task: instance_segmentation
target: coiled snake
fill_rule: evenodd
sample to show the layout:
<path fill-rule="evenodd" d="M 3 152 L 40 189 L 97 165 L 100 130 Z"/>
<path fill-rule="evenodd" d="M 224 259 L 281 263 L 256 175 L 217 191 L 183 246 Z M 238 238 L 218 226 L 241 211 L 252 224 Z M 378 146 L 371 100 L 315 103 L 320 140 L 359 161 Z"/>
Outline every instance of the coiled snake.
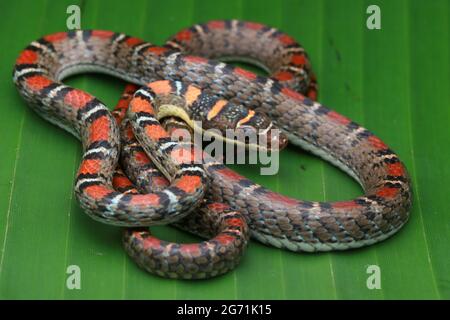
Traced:
<path fill-rule="evenodd" d="M 31 43 L 18 57 L 13 73 L 13 79 L 21 95 L 39 115 L 70 132 L 80 139 L 83 145 L 83 156 L 75 184 L 75 194 L 82 208 L 94 219 L 114 225 L 140 228 L 125 231 L 124 242 L 128 253 L 145 269 L 162 276 L 177 278 L 206 278 L 221 274 L 235 267 L 246 246 L 248 235 L 247 223 L 253 237 L 264 243 L 294 251 L 323 251 L 355 248 L 375 243 L 392 235 L 408 220 L 411 203 L 410 181 L 404 165 L 388 146 L 365 128 L 316 102 L 316 83 L 305 50 L 289 36 L 275 29 L 257 23 L 230 20 L 213 21 L 183 30 L 170 39 L 163 47 L 124 34 L 98 30 L 71 31 L 52 34 Z M 182 109 L 186 120 L 197 118 L 216 125 L 238 129 L 244 122 L 246 129 L 269 129 L 270 121 L 288 137 L 290 142 L 327 160 L 351 175 L 364 188 L 364 195 L 350 201 L 324 202 L 295 200 L 275 193 L 242 177 L 215 160 L 198 164 L 196 147 L 188 141 L 176 145 L 157 120 L 162 108 L 168 105 Z M 129 87 L 113 116 L 102 102 L 86 92 L 64 85 L 60 81 L 71 74 L 99 71 L 145 87 L 137 91 L 126 112 L 134 87 Z M 161 241 L 151 236 L 144 226 L 174 222 L 184 228 L 213 239 L 197 244 L 175 244 Z M 213 59 L 228 58 L 256 63 L 271 73 L 270 79 Z M 137 186 L 136 190 L 121 170 L 115 171 L 121 150 L 124 169 Z M 184 124 L 170 117 L 165 124 L 169 131 Z M 127 116 L 121 126 L 122 144 L 118 126 L 127 112 Z M 270 143 L 284 145 L 283 137 Z M 155 170 L 152 160 L 165 176 Z"/>

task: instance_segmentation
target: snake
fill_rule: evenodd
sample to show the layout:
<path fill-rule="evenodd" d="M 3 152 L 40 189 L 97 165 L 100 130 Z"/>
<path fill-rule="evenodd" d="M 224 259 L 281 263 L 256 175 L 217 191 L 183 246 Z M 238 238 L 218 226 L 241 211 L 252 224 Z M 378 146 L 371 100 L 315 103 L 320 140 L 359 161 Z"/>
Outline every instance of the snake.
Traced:
<path fill-rule="evenodd" d="M 187 278 L 205 278 L 226 272 L 235 267 L 233 263 L 226 267 L 223 259 L 217 266 L 205 260 L 223 258 L 219 243 L 233 243 L 231 260 L 242 254 L 246 245 L 246 223 L 252 237 L 266 244 L 297 252 L 310 252 L 352 249 L 374 244 L 393 235 L 408 221 L 412 202 L 412 190 L 408 171 L 396 153 L 376 135 L 345 116 L 317 102 L 317 82 L 305 49 L 290 36 L 275 28 L 258 23 L 235 20 L 215 20 L 184 29 L 159 46 L 125 34 L 102 30 L 78 30 L 51 34 L 32 42 L 20 53 L 13 70 L 13 80 L 20 94 L 40 116 L 71 133 L 82 141 L 83 148 L 82 161 L 75 180 L 75 195 L 83 210 L 94 219 L 109 224 L 134 228 L 125 230 L 124 242 L 128 252 L 146 270 L 163 276 Z M 229 117 L 234 127 L 242 120 L 249 121 L 253 117 L 268 117 L 275 127 L 280 129 L 291 144 L 313 153 L 341 169 L 361 185 L 365 194 L 350 200 L 332 202 L 297 200 L 274 192 L 249 180 L 216 161 L 198 164 L 194 156 L 178 158 L 165 149 L 170 143 L 164 130 L 158 125 L 153 103 L 156 96 L 165 94 L 185 104 L 183 116 L 196 113 L 190 107 L 197 106 L 197 113 L 220 123 Z M 168 180 L 165 188 L 142 193 L 130 186 L 125 175 L 115 171 L 119 159 L 121 147 L 119 124 L 103 103 L 87 92 L 67 86 L 60 82 L 69 76 L 87 72 L 105 73 L 144 87 L 135 92 L 127 112 L 133 132 Z M 194 245 L 165 243 L 147 234 L 146 226 L 165 223 L 179 223 L 186 219 L 196 222 L 208 218 L 194 212 L 200 203 L 221 218 L 221 223 L 206 221 L 220 233 L 219 240 Z M 259 75 L 226 62 L 235 60 L 256 64 L 270 75 Z M 195 145 L 187 141 L 180 147 L 187 151 L 197 149 Z M 226 113 L 233 106 L 243 106 L 241 113 Z M 128 190 L 121 190 L 119 182 L 113 189 L 113 175 Z M 160 263 L 148 258 L 160 255 Z M 144 104 L 151 109 L 141 110 Z"/>

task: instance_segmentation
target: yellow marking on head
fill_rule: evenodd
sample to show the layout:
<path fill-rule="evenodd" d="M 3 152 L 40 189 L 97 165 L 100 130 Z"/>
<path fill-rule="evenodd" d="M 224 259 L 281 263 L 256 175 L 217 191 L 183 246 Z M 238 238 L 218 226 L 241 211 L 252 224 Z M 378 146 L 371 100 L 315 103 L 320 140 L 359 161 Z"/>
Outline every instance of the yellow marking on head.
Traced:
<path fill-rule="evenodd" d="M 227 101 L 225 100 L 218 100 L 207 114 L 207 120 L 210 120 L 217 116 L 217 115 L 223 108 L 227 103 Z"/>
<path fill-rule="evenodd" d="M 236 128 L 237 128 L 243 124 L 247 123 L 255 114 L 255 111 L 251 110 L 249 110 L 248 115 L 242 119 L 238 121 L 237 126 L 236 124 Z"/>
<path fill-rule="evenodd" d="M 192 85 L 189 85 L 185 94 L 185 98 L 188 106 L 190 106 L 198 97 L 201 93 L 201 89 L 198 88 Z"/>

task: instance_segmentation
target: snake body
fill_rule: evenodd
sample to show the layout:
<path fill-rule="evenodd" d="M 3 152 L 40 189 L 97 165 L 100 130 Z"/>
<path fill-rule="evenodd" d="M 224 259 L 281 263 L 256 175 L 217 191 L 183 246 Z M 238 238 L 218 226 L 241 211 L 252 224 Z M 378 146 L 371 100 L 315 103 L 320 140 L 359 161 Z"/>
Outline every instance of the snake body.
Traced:
<path fill-rule="evenodd" d="M 411 187 L 407 171 L 396 154 L 374 134 L 347 118 L 314 101 L 316 94 L 316 83 L 306 53 L 291 37 L 275 29 L 260 24 L 233 20 L 229 21 L 213 21 L 183 30 L 161 47 L 124 34 L 97 30 L 63 32 L 50 35 L 31 43 L 20 55 L 14 68 L 13 79 L 22 97 L 44 118 L 74 134 L 81 139 L 85 151 L 75 185 L 77 198 L 84 210 L 94 218 L 110 224 L 129 226 L 139 226 L 178 221 L 189 218 L 191 210 L 201 202 L 209 185 L 210 203 L 225 204 L 224 211 L 244 216 L 251 230 L 251 235 L 264 243 L 294 251 L 323 251 L 355 248 L 375 243 L 388 237 L 400 229 L 408 219 L 411 205 Z M 60 81 L 69 75 L 82 72 L 102 72 L 142 85 L 162 79 L 193 85 L 206 95 L 213 98 L 197 102 L 207 111 L 214 107 L 218 99 L 223 99 L 267 115 L 289 138 L 290 143 L 301 147 L 329 161 L 351 175 L 364 188 L 364 195 L 352 200 L 335 202 L 322 202 L 295 200 L 278 194 L 250 181 L 227 168 L 221 163 L 197 164 L 192 157 L 180 161 L 164 154 L 162 142 L 151 143 L 147 150 L 161 154 L 164 167 L 171 179 L 167 189 L 144 194 L 117 191 L 112 188 L 111 181 L 118 159 L 120 147 L 118 126 L 113 117 L 102 103 L 90 94 L 64 85 Z M 259 62 L 273 75 L 269 78 L 208 58 L 225 57 L 232 59 L 245 57 Z M 150 237 L 146 243 L 140 236 L 140 231 L 126 233 L 125 240 L 152 249 L 151 244 L 161 247 Z M 192 251 L 196 251 L 194 256 L 201 260 L 201 252 L 191 247 L 183 253 L 190 262 L 194 261 Z M 145 120 L 133 125 L 134 133 L 145 132 Z M 144 248 L 134 256 L 143 264 L 148 251 Z M 241 243 L 245 243 L 245 225 L 239 227 L 242 232 Z M 177 260 L 182 269 L 170 274 L 183 274 L 183 263 Z M 177 249 L 170 245 L 167 254 Z M 187 55 L 201 53 L 202 57 Z"/>

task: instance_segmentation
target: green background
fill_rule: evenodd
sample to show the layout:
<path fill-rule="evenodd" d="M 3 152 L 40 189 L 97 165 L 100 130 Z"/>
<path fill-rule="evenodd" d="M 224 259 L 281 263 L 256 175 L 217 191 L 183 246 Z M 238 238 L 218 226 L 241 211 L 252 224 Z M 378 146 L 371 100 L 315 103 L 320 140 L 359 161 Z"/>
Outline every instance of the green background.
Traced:
<path fill-rule="evenodd" d="M 449 129 L 450 112 L 449 33 L 449 1 L 266 1 L 258 0 L 192 1 L 158 0 L 148 1 L 0 0 L 0 86 L 0 299 L 32 298 L 193 299 L 199 298 L 254 299 L 359 299 L 450 298 L 449 217 L 450 140 Z M 80 144 L 69 134 L 44 121 L 30 110 L 18 95 L 11 81 L 11 69 L 21 49 L 42 35 L 66 29 L 66 7 L 78 3 L 82 12 L 82 28 L 99 28 L 125 32 L 159 44 L 182 28 L 211 19 L 236 18 L 262 22 L 280 28 L 300 41 L 308 51 L 319 80 L 321 102 L 369 128 L 396 150 L 412 175 L 414 202 L 410 221 L 397 235 L 378 245 L 353 251 L 315 254 L 299 254 L 277 250 L 252 241 L 240 266 L 233 272 L 212 280 L 192 282 L 168 280 L 149 275 L 134 265 L 121 248 L 120 229 L 96 223 L 82 212 L 73 198 L 72 187 L 81 152 Z M 351 179 L 330 165 L 298 149 L 290 148 L 282 152 L 280 172 L 275 176 L 260 176 L 256 167 L 238 166 L 238 171 L 257 182 L 286 195 L 309 200 L 343 200 L 359 195 L 362 190 Z M 67 83 L 91 92 L 109 105 L 114 105 L 122 90 L 123 82 L 108 76 L 76 76 Z M 72 263 L 81 267 L 81 290 L 67 290 L 66 285 L 66 268 Z M 377 265 L 381 267 L 382 290 L 369 290 L 366 286 L 368 265 Z M 368 30 L 366 9 L 372 3 L 381 7 L 381 30 Z M 170 240 L 190 241 L 198 239 L 169 227 L 161 227 L 156 230 L 158 235 Z"/>

